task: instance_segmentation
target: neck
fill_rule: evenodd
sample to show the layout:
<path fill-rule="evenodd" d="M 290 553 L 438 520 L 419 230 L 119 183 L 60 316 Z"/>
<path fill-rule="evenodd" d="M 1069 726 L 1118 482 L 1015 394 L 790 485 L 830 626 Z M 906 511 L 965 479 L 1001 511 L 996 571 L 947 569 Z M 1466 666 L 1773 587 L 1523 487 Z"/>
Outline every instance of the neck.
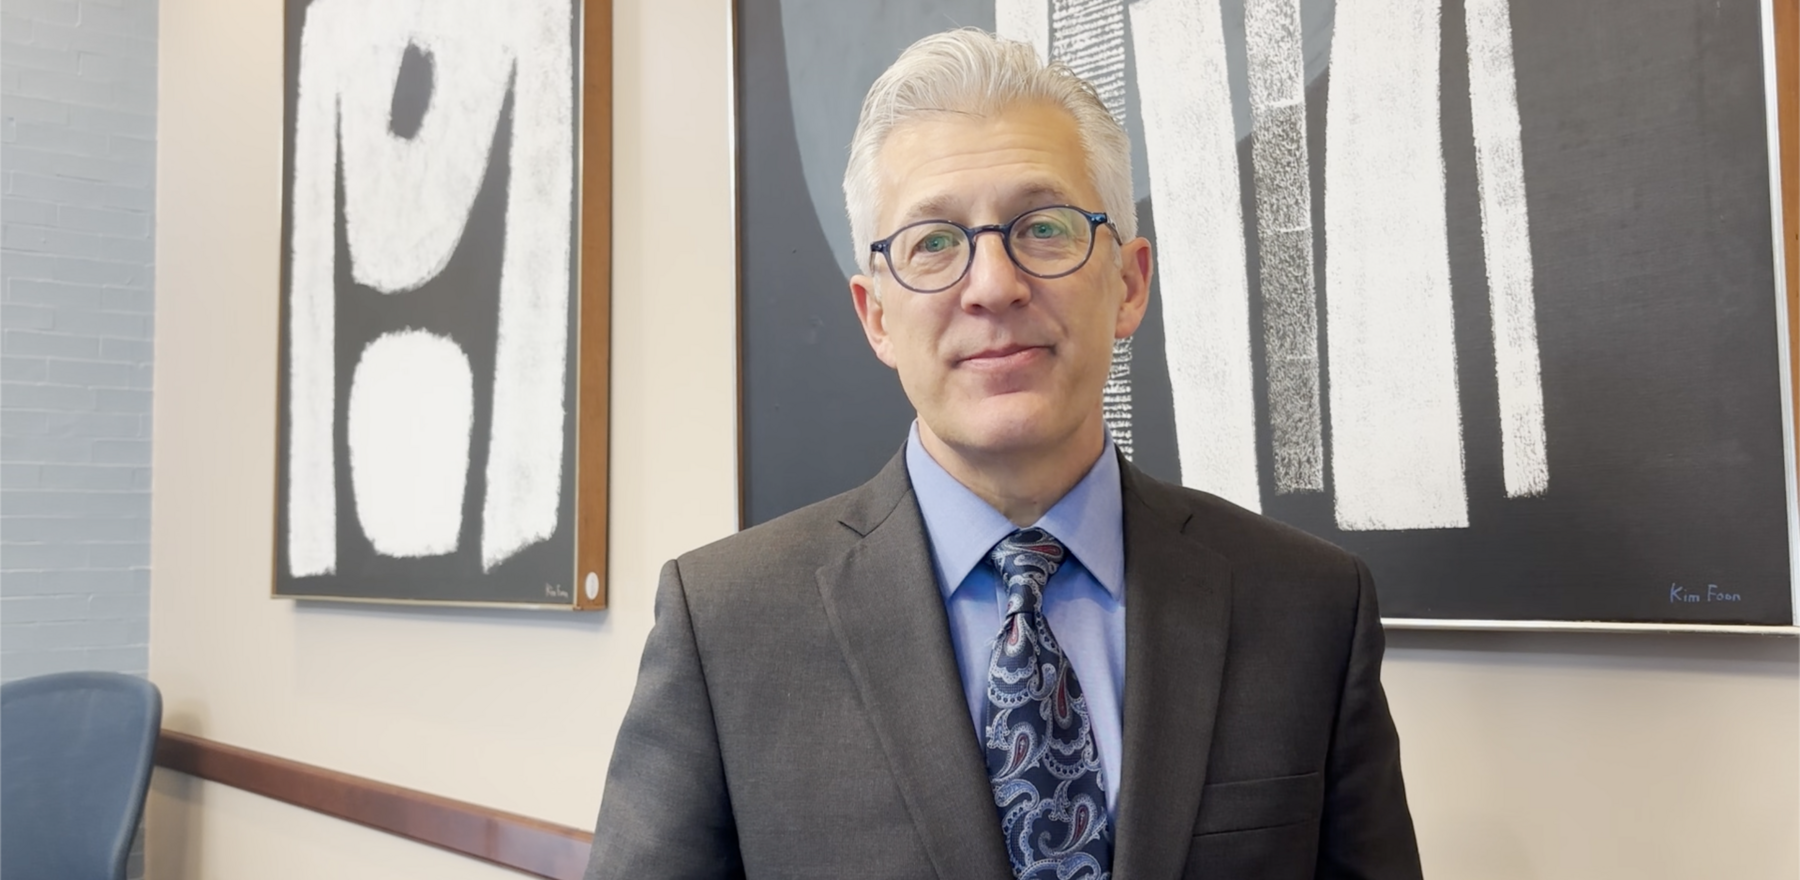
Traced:
<path fill-rule="evenodd" d="M 949 443 L 938 437 L 921 418 L 919 422 L 919 437 L 927 453 L 950 475 L 1021 529 L 1037 521 L 1086 475 L 1105 448 L 1105 428 L 1097 411 L 1094 419 L 1088 421 L 1068 440 L 1043 449 L 990 451 Z"/>

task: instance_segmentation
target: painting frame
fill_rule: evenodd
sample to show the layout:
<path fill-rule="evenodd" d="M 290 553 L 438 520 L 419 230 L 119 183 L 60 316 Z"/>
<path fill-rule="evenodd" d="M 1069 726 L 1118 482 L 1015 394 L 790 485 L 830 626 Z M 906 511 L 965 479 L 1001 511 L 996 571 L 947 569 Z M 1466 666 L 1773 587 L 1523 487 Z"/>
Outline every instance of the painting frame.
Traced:
<path fill-rule="evenodd" d="M 1781 422 L 1785 460 L 1787 559 L 1781 591 L 1788 601 L 1787 619 L 1767 622 L 1591 619 L 1587 617 L 1543 617 L 1497 618 L 1450 616 L 1387 616 L 1383 623 L 1394 629 L 1474 629 L 1582 631 L 1730 632 L 1744 634 L 1794 634 L 1800 630 L 1800 544 L 1793 535 L 1800 518 L 1794 510 L 1797 485 L 1795 458 L 1799 450 L 1793 414 L 1800 405 L 1800 295 L 1795 282 L 1794 171 L 1781 157 L 1795 155 L 1795 114 L 1791 73 L 1778 77 L 1776 70 L 1793 71 L 1797 40 L 1794 13 L 1766 0 L 1752 7 L 1763 21 L 1766 120 L 1771 203 L 1776 317 L 1773 340 L 1778 348 Z M 752 166 L 746 123 L 768 107 L 746 107 L 747 83 L 759 59 L 745 57 L 746 1 L 739 0 L 733 8 L 734 132 L 739 257 L 740 391 L 739 499 L 741 524 L 748 526 L 768 518 L 768 512 L 755 510 L 756 457 L 752 452 L 758 408 L 757 345 L 752 326 L 758 318 L 749 290 L 751 273 L 745 263 L 755 255 L 747 217 L 747 180 L 770 169 Z M 760 356 L 766 359 L 769 347 L 765 339 Z"/>
<path fill-rule="evenodd" d="M 479 572 L 465 563 L 454 588 L 438 588 L 433 574 L 388 577 L 334 569 L 304 577 L 288 562 L 291 443 L 294 254 L 298 48 L 310 0 L 285 0 L 281 269 L 274 540 L 270 594 L 273 598 L 395 604 L 590 611 L 608 607 L 608 562 L 612 221 L 612 0 L 570 0 L 568 104 L 534 104 L 549 119 L 566 118 L 568 177 L 566 271 L 567 284 L 566 315 L 554 331 L 563 338 L 560 465 L 556 467 L 555 513 L 545 537 L 520 539 L 536 571 L 526 573 L 503 555 L 496 563 L 481 557 Z M 479 175 L 484 194 L 501 165 L 510 165 L 520 86 L 517 66 L 509 72 L 494 141 L 510 150 L 489 160 Z M 429 111 L 434 79 L 455 84 L 456 71 L 438 73 L 427 65 L 417 116 Z M 333 444 L 340 460 L 332 492 L 351 500 L 343 465 L 345 428 L 338 426 Z M 475 484 L 485 448 L 482 442 L 465 462 L 464 481 Z M 451 552 L 468 557 L 474 525 L 465 525 Z M 469 308 L 452 299 L 425 301 L 440 311 Z M 432 321 L 429 308 L 399 322 L 410 333 L 412 323 Z M 455 273 L 455 264 L 445 262 L 427 284 Z M 356 511 L 351 509 L 337 533 L 355 528 Z M 393 571 L 410 560 L 380 558 Z M 333 282 L 331 297 L 344 297 L 342 282 Z M 332 171 L 340 194 L 345 186 L 335 163 Z M 340 413 L 349 405 L 339 398 L 331 404 Z M 477 435 L 481 425 L 470 423 L 466 433 Z M 466 249 L 458 231 L 454 249 Z"/>

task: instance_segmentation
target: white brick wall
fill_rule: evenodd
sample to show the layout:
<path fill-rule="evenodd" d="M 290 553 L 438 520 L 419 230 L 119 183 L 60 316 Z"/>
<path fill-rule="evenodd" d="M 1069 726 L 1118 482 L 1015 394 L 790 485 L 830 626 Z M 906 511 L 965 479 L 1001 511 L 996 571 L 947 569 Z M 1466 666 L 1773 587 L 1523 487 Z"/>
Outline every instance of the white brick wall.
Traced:
<path fill-rule="evenodd" d="M 149 565 L 153 243 L 157 67 L 157 0 L 0 0 L 0 442 L 0 680 L 62 670 L 97 669 L 143 674 L 147 668 Z"/>

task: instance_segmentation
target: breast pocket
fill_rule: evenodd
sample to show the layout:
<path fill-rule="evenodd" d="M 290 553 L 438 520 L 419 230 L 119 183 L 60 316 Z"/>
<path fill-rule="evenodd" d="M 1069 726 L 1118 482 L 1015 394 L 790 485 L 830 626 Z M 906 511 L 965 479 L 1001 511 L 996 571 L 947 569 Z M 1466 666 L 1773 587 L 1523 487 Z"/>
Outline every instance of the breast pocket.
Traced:
<path fill-rule="evenodd" d="M 1281 880 L 1313 877 L 1316 859 L 1320 813 L 1323 795 L 1323 778 L 1320 773 L 1210 784 L 1204 787 L 1184 875 L 1197 878 L 1254 878 L 1258 880 Z"/>

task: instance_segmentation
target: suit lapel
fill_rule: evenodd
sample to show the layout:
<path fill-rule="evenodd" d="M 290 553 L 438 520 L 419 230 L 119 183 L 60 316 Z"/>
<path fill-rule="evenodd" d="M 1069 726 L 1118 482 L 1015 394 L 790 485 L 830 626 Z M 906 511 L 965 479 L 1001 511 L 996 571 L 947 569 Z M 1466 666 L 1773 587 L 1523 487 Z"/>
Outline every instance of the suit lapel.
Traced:
<path fill-rule="evenodd" d="M 1225 660 L 1230 611 L 1231 571 L 1226 560 L 1183 532 L 1190 514 L 1166 494 L 1171 491 L 1125 463 L 1122 469 L 1126 563 L 1126 678 L 1123 702 L 1123 768 L 1114 859 L 1114 880 L 1178 877 L 1186 857 L 1205 779 Z"/>
<path fill-rule="evenodd" d="M 939 878 L 1010 878 L 983 758 L 965 709 L 966 703 L 948 631 L 946 613 L 932 568 L 923 523 L 914 501 L 903 455 L 897 455 L 878 476 L 851 497 L 842 523 L 863 536 L 844 556 L 819 570 L 817 579 L 825 609 L 916 828 Z"/>

